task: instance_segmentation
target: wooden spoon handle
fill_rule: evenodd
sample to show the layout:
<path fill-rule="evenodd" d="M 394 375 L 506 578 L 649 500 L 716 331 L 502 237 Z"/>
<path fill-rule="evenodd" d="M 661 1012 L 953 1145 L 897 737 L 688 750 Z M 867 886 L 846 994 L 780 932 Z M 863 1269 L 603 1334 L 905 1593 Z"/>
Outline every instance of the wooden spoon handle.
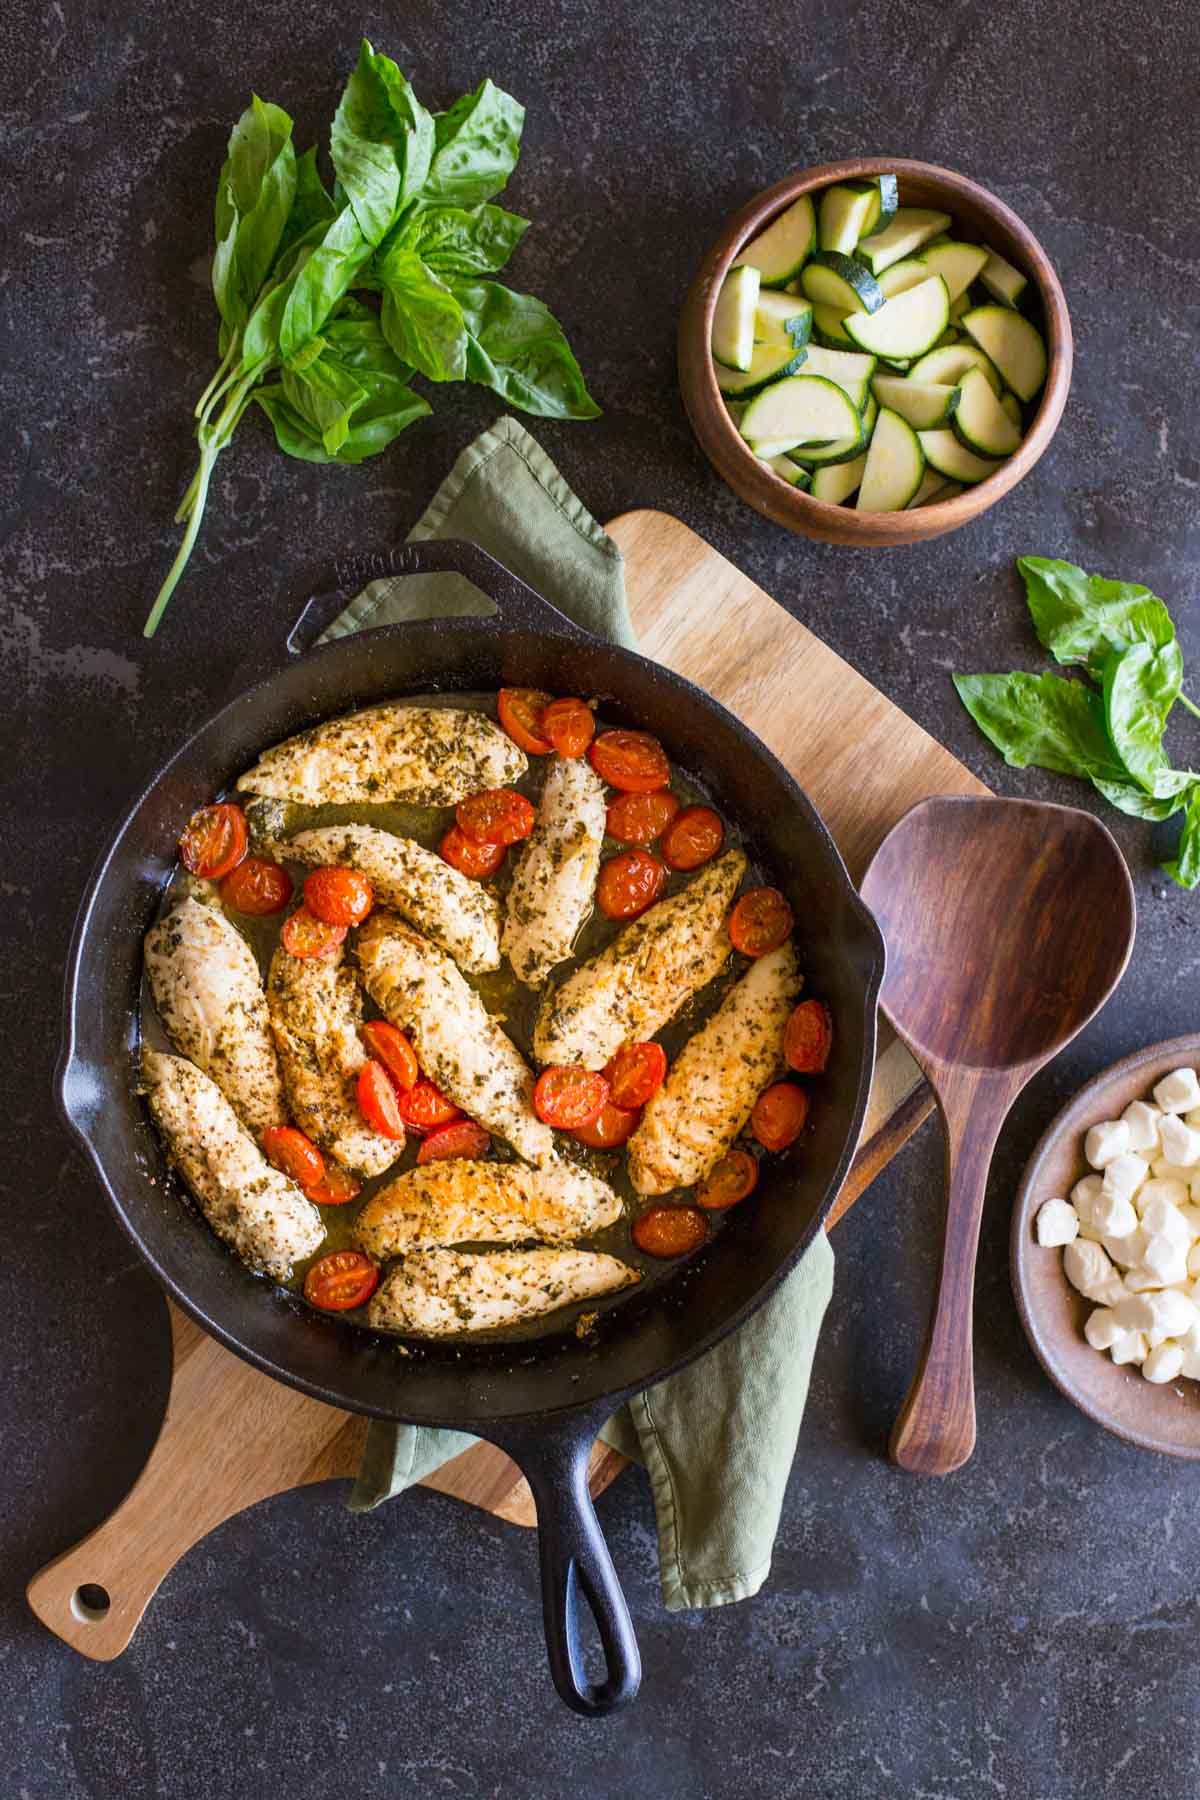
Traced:
<path fill-rule="evenodd" d="M 947 1198 L 945 1230 L 934 1308 L 918 1369 L 893 1428 L 889 1451 L 895 1463 L 917 1474 L 948 1474 L 963 1465 L 971 1456 L 976 1440 L 973 1370 L 973 1292 L 980 1226 L 993 1147 L 1014 1094 L 1007 1084 L 982 1085 L 974 1075 L 942 1081 L 940 1098 L 947 1142 Z"/>

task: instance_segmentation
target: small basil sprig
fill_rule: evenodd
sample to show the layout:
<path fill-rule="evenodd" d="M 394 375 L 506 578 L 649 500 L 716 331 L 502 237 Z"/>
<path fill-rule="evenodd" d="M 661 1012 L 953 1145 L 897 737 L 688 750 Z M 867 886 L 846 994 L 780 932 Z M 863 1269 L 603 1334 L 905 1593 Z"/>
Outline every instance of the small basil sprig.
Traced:
<path fill-rule="evenodd" d="M 525 111 L 488 79 L 441 114 L 428 113 L 395 63 L 364 42 L 331 124 L 330 147 L 336 181 L 331 195 L 321 178 L 315 148 L 296 156 L 290 116 L 256 96 L 234 127 L 218 182 L 212 283 L 220 317 L 218 367 L 195 407 L 199 463 L 176 516 L 185 534 L 143 630 L 152 636 L 196 543 L 215 463 L 253 400 L 268 415 L 280 449 L 303 460 L 354 464 L 380 452 L 431 408 L 409 384 L 415 374 L 438 383 L 465 378 L 481 383 L 527 411 L 551 418 L 587 419 L 599 413 L 560 327 L 541 302 L 482 279 L 504 268 L 530 222 L 489 202 L 505 186 L 519 155 Z"/>
<path fill-rule="evenodd" d="M 1080 679 L 1028 674 L 954 676 L 956 690 L 979 727 L 1013 767 L 1036 766 L 1089 781 L 1110 803 L 1130 815 L 1159 823 L 1183 810 L 1185 822 L 1176 858 L 1162 866 L 1180 885 L 1190 889 L 1200 883 L 1200 775 L 1171 767 L 1162 741 L 1175 700 L 1200 717 L 1200 709 L 1182 693 L 1183 663 L 1170 614 L 1164 602 L 1143 586 L 1091 576 L 1075 565 L 1052 559 L 1025 557 L 1017 559 L 1038 639 L 1058 663 L 1080 669 Z"/>

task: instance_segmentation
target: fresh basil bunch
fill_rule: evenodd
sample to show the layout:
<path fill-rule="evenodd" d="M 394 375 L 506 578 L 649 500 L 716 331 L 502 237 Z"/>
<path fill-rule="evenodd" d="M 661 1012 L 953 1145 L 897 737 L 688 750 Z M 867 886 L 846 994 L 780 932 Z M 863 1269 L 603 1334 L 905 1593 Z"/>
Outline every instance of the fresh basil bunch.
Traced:
<path fill-rule="evenodd" d="M 1017 560 L 1038 640 L 1059 664 L 1079 666 L 1083 679 L 1021 673 L 953 677 L 957 692 L 979 727 L 1013 767 L 1035 766 L 1089 780 L 1104 797 L 1127 814 L 1158 822 L 1182 811 L 1185 816 L 1177 857 L 1163 866 L 1178 884 L 1189 889 L 1200 883 L 1200 775 L 1171 767 L 1162 742 L 1168 717 L 1175 700 L 1200 717 L 1200 709 L 1182 693 L 1183 663 L 1173 623 L 1165 603 L 1140 584 L 1107 580 L 1064 561 L 1027 556 Z"/>
<path fill-rule="evenodd" d="M 435 382 L 467 379 L 482 384 L 525 411 L 553 418 L 589 419 L 599 414 L 561 328 L 542 302 L 487 278 L 505 266 L 530 221 L 488 203 L 505 186 L 519 155 L 524 108 L 487 80 L 443 113 L 428 113 L 395 63 L 365 41 L 331 126 L 334 192 L 325 190 L 313 148 L 296 157 L 289 115 L 256 97 L 233 129 L 217 189 L 212 284 L 220 316 L 220 365 L 195 408 L 199 464 L 176 517 L 187 529 L 143 631 L 152 636 L 195 544 L 214 466 L 252 400 L 269 416 L 281 450 L 308 461 L 353 464 L 377 454 L 431 407 L 409 384 L 415 373 Z M 355 297 L 354 289 L 376 297 L 372 306 Z"/>

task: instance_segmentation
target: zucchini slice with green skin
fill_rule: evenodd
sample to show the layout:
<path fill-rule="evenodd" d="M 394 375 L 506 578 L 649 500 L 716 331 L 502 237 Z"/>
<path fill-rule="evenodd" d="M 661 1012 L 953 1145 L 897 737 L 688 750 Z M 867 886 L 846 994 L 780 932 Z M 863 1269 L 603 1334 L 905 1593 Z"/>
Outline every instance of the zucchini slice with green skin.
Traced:
<path fill-rule="evenodd" d="M 807 492 L 810 487 L 811 477 L 808 471 L 785 455 L 781 454 L 775 456 L 762 458 L 774 474 L 791 486 Z"/>
<path fill-rule="evenodd" d="M 822 466 L 813 472 L 810 491 L 813 498 L 835 505 L 841 504 L 853 494 L 860 485 L 867 458 L 864 452 L 853 458 L 839 464 Z"/>
<path fill-rule="evenodd" d="M 738 371 L 716 364 L 715 369 L 718 386 L 724 394 L 748 399 L 772 383 L 795 373 L 805 363 L 807 352 L 803 345 L 796 346 L 783 332 L 776 337 L 756 343 L 748 371 Z"/>
<path fill-rule="evenodd" d="M 748 441 L 788 442 L 791 447 L 828 442 L 860 433 L 860 420 L 857 408 L 839 386 L 822 376 L 799 374 L 773 383 L 748 406 L 740 426 L 741 435 Z"/>
<path fill-rule="evenodd" d="M 886 173 L 870 179 L 865 185 L 875 186 L 878 193 L 878 208 L 870 219 L 863 237 L 878 235 L 890 223 L 898 208 L 898 188 L 897 179 L 894 174 Z"/>
<path fill-rule="evenodd" d="M 741 371 L 749 370 L 754 349 L 755 337 L 755 314 L 759 296 L 760 274 L 757 268 L 741 265 L 730 271 L 722 285 L 714 313 L 711 340 L 712 355 L 716 361 L 726 367 Z"/>
<path fill-rule="evenodd" d="M 939 274 L 945 280 L 950 300 L 952 304 L 963 295 L 985 266 L 989 253 L 985 247 L 949 239 L 928 245 L 921 250 L 919 260 L 924 263 L 928 274 Z"/>
<path fill-rule="evenodd" d="M 863 349 L 888 358 L 908 358 L 920 356 L 931 348 L 948 325 L 949 299 L 944 280 L 936 275 L 886 302 L 880 310 L 866 315 L 854 313 L 845 320 L 848 332 Z"/>
<path fill-rule="evenodd" d="M 1007 390 L 1000 396 L 1000 405 L 1020 431 L 1023 427 L 1023 418 L 1021 405 L 1016 395 Z"/>
<path fill-rule="evenodd" d="M 872 381 L 872 390 L 880 405 L 894 411 L 916 430 L 932 429 L 949 422 L 958 406 L 960 390 L 957 386 L 915 382 L 903 376 L 877 374 Z"/>
<path fill-rule="evenodd" d="M 857 510 L 875 512 L 891 512 L 905 509 L 918 491 L 925 473 L 926 460 L 917 435 L 906 421 L 890 409 L 881 407 L 869 444 L 866 463 L 856 503 Z"/>
<path fill-rule="evenodd" d="M 808 344 L 811 333 L 813 318 L 813 308 L 811 302 L 782 290 L 762 289 L 758 294 L 756 310 L 756 338 L 768 342 L 774 335 L 784 335 L 800 348 Z"/>
<path fill-rule="evenodd" d="M 873 275 L 856 259 L 832 251 L 817 251 L 806 264 L 801 275 L 801 290 L 816 305 L 837 307 L 843 317 L 852 313 L 875 313 L 885 305 L 885 297 Z"/>
<path fill-rule="evenodd" d="M 1024 402 L 1031 401 L 1044 384 L 1047 368 L 1046 348 L 1040 332 L 1021 314 L 1001 304 L 974 308 L 963 315 L 962 328 L 990 359 L 1008 387 Z"/>
<path fill-rule="evenodd" d="M 739 262 L 759 268 L 763 285 L 774 287 L 783 285 L 799 271 L 816 244 L 816 217 L 812 198 L 804 193 L 740 253 Z"/>
<path fill-rule="evenodd" d="M 893 264 L 912 255 L 924 244 L 948 227 L 951 222 L 949 214 L 928 209 L 900 207 L 886 227 L 860 242 L 856 253 L 876 277 Z"/>
<path fill-rule="evenodd" d="M 939 346 L 912 364 L 907 379 L 928 383 L 957 385 L 966 371 L 973 366 L 982 369 L 997 396 L 1002 392 L 1002 383 L 999 375 L 983 351 L 973 344 L 960 341 L 952 345 Z"/>
<path fill-rule="evenodd" d="M 886 298 L 890 299 L 927 279 L 931 273 L 920 256 L 903 259 L 884 270 L 877 280 Z"/>
<path fill-rule="evenodd" d="M 818 210 L 818 243 L 821 250 L 850 255 L 861 237 L 866 236 L 878 219 L 880 208 L 879 186 L 874 183 L 834 183 L 823 191 Z"/>
<path fill-rule="evenodd" d="M 995 251 L 990 251 L 979 277 L 981 284 L 992 297 L 1003 305 L 1016 309 L 1028 284 L 1028 278 Z"/>
<path fill-rule="evenodd" d="M 827 305 L 813 304 L 813 331 L 816 342 L 832 349 L 844 349 L 855 351 L 857 347 L 845 328 L 843 315 L 839 308 Z"/>
<path fill-rule="evenodd" d="M 871 390 L 871 383 L 877 364 L 876 357 L 860 352 L 835 351 L 819 346 L 810 346 L 805 372 L 825 376 L 843 389 L 861 413 Z"/>
<path fill-rule="evenodd" d="M 946 487 L 951 486 L 939 472 L 927 467 L 920 486 L 908 504 L 906 510 L 914 509 L 931 501 Z"/>
<path fill-rule="evenodd" d="M 812 469 L 840 465 L 853 460 L 866 452 L 878 411 L 877 403 L 872 395 L 868 400 L 860 420 L 857 438 L 847 437 L 822 445 L 806 445 L 788 453 L 793 459 Z"/>
<path fill-rule="evenodd" d="M 951 429 L 942 428 L 919 433 L 920 443 L 928 464 L 949 479 L 968 485 L 980 482 L 1002 465 L 1002 460 L 988 459 L 980 457 L 965 447 Z"/>
<path fill-rule="evenodd" d="M 953 429 L 967 448 L 984 457 L 1008 457 L 1020 446 L 1021 431 L 1004 410 L 982 371 L 977 368 L 968 371 L 963 375 L 959 391 L 960 397 L 953 421 Z"/>

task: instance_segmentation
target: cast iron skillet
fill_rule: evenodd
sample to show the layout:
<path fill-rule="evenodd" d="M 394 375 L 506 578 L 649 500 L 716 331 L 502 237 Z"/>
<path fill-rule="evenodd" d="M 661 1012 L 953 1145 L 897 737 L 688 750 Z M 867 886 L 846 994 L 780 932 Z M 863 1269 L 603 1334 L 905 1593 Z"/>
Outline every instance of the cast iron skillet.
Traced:
<path fill-rule="evenodd" d="M 491 1440 L 518 1461 L 535 1495 L 539 1520 L 544 1622 L 553 1679 L 564 1700 L 579 1713 L 601 1715 L 633 1698 L 641 1664 L 626 1605 L 587 1490 L 587 1456 L 600 1427 L 622 1401 L 700 1355 L 737 1326 L 770 1295 L 817 1234 L 846 1174 L 863 1122 L 873 1066 L 876 1000 L 884 965 L 884 945 L 817 813 L 780 763 L 713 698 L 657 664 L 584 633 L 478 548 L 461 542 L 432 542 L 338 562 L 331 589 L 310 599 L 288 642 L 293 655 L 265 671 L 191 737 L 138 798 L 99 861 L 80 909 L 67 971 L 65 1041 L 57 1079 L 61 1108 L 90 1153 L 118 1220 L 178 1305 L 229 1349 L 276 1378 L 339 1408 L 389 1420 L 461 1428 Z M 603 1318 L 596 1343 L 559 1331 L 533 1343 L 431 1346 L 401 1358 L 394 1343 L 316 1312 L 250 1274 L 165 1179 L 166 1159 L 136 1090 L 141 943 L 174 865 L 178 832 L 193 810 L 227 787 L 271 744 L 333 715 L 404 693 L 495 690 L 504 684 L 602 697 L 606 717 L 659 734 L 673 759 L 700 774 L 792 902 L 809 988 L 829 1002 L 836 1022 L 833 1057 L 804 1139 L 787 1157 L 768 1160 L 753 1200 L 734 1211 L 716 1241 L 640 1304 L 636 1295 Z M 296 639 L 377 576 L 437 572 L 464 574 L 496 604 L 493 616 L 444 618 L 362 631 L 298 656 Z M 601 1683 L 588 1680 L 580 1634 L 582 1594 L 593 1614 L 607 1666 Z"/>

